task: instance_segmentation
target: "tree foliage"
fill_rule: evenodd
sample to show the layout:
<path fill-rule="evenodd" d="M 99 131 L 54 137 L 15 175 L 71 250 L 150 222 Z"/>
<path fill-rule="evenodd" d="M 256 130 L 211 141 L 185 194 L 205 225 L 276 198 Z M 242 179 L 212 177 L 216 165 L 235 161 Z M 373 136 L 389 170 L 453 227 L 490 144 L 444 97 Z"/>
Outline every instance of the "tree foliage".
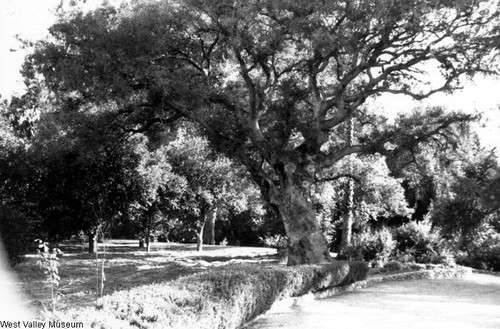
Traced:
<path fill-rule="evenodd" d="M 496 184 L 495 180 L 498 174 L 498 163 L 496 158 L 493 153 L 489 153 L 475 147 L 476 154 L 468 154 L 467 158 L 463 158 L 455 173 L 455 178 L 449 185 L 449 187 L 434 203 L 433 215 L 435 223 L 442 227 L 449 235 L 455 235 L 458 239 L 456 246 L 457 251 L 470 241 L 475 230 L 487 222 L 493 215 L 498 221 L 498 214 L 499 208 L 495 205 L 496 197 L 492 188 Z"/>
<path fill-rule="evenodd" d="M 330 259 L 308 196 L 315 173 L 336 164 L 349 154 L 382 152 L 393 141 L 421 142 L 444 132 L 448 126 L 468 118 L 461 115 L 426 115 L 422 125 L 410 129 L 401 122 L 381 130 L 371 124 L 377 120 L 362 107 L 368 98 L 387 93 L 407 95 L 420 100 L 435 93 L 457 89 L 460 77 L 480 72 L 492 72 L 491 51 L 496 47 L 491 36 L 500 11 L 496 2 L 464 0 L 456 1 L 399 0 L 367 1 L 221 1 L 187 0 L 183 1 L 139 1 L 119 9 L 105 6 L 89 13 L 75 12 L 65 14 L 51 29 L 52 39 L 40 42 L 25 64 L 25 75 L 32 78 L 41 73 L 50 91 L 61 97 L 71 96 L 83 104 L 112 104 L 115 121 L 130 131 L 143 131 L 157 124 L 168 123 L 182 117 L 198 123 L 216 149 L 244 164 L 266 200 L 279 214 L 285 225 L 290 242 L 290 264 L 319 262 Z M 339 126 L 354 116 L 364 125 L 374 127 L 357 144 L 347 145 L 338 138 Z M 439 79 L 426 79 L 426 70 L 438 71 Z"/>
<path fill-rule="evenodd" d="M 228 158 L 214 152 L 206 140 L 190 129 L 180 129 L 175 140 L 166 146 L 165 152 L 172 166 L 173 173 L 185 179 L 186 184 L 183 189 L 182 198 L 177 205 L 178 213 L 196 233 L 198 242 L 201 248 L 203 230 L 207 225 L 213 231 L 217 214 L 225 213 L 235 216 L 255 206 L 259 207 L 256 195 L 256 190 L 252 182 L 248 178 L 244 169 Z M 212 231 L 210 240 L 213 244 L 214 237 Z"/>

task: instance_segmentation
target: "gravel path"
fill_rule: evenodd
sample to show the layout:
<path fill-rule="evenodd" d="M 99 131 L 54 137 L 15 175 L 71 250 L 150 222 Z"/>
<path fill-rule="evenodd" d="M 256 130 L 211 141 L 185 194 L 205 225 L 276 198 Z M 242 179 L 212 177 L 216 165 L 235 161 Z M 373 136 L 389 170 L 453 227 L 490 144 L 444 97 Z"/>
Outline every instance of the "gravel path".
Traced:
<path fill-rule="evenodd" d="M 387 329 L 395 328 L 416 329 L 450 328 L 457 329 L 485 328 L 500 329 L 500 277 L 486 274 L 473 274 L 463 280 L 418 280 L 383 283 L 355 292 L 321 300 L 305 300 L 298 305 L 274 308 L 245 327 L 247 329 L 296 328 L 304 329 L 315 328 L 354 328 Z"/>

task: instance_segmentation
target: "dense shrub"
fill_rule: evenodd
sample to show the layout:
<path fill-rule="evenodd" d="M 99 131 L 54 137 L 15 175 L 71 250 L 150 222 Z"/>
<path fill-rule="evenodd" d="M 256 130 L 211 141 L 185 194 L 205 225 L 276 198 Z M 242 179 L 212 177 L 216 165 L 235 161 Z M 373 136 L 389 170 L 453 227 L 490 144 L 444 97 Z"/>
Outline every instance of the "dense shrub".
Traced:
<path fill-rule="evenodd" d="M 482 270 L 487 270 L 500 271 L 500 234 L 491 226 L 487 224 L 484 224 L 474 232 L 474 239 L 470 241 L 466 252 L 457 256 L 457 263 L 467 266 Z"/>
<path fill-rule="evenodd" d="M 368 270 L 366 263 L 356 262 L 336 262 L 322 265 L 308 265 L 292 267 L 282 266 L 257 267 L 253 266 L 233 266 L 181 278 L 175 281 L 138 287 L 127 291 L 120 291 L 103 298 L 98 310 L 91 308 L 69 311 L 58 315 L 60 320 L 71 321 L 81 321 L 91 328 L 129 328 L 133 327 L 148 328 L 235 328 L 268 310 L 275 301 L 290 296 L 299 296 L 313 290 L 319 290 L 334 286 L 349 284 L 366 278 Z"/>
<path fill-rule="evenodd" d="M 435 263 L 454 264 L 455 260 L 450 248 L 437 230 L 433 229 L 429 221 L 422 221 L 420 222 L 411 222 L 403 225 L 393 230 L 384 227 L 378 230 L 368 230 L 353 235 L 352 244 L 342 252 L 337 259 L 361 260 L 371 262 L 372 266 L 377 267 L 381 267 L 390 260 L 402 263 Z"/>
<path fill-rule="evenodd" d="M 20 262 L 26 253 L 30 251 L 30 248 L 34 248 L 32 244 L 34 238 L 31 231 L 32 224 L 25 215 L 7 206 L 0 207 L 0 236 L 9 261 L 12 265 Z"/>
<path fill-rule="evenodd" d="M 383 268 L 389 271 L 398 271 L 404 268 L 404 266 L 402 263 L 395 261 L 391 261 L 385 264 L 384 264 Z"/>
<path fill-rule="evenodd" d="M 414 261 L 418 263 L 453 263 L 453 258 L 450 251 L 447 247 L 439 232 L 432 228 L 431 222 L 426 220 L 419 222 L 409 222 L 396 229 L 394 236 L 396 240 L 397 255 L 399 260 L 406 258 Z"/>
<path fill-rule="evenodd" d="M 288 244 L 288 238 L 285 236 L 277 234 L 277 235 L 272 236 L 268 236 L 264 238 L 261 238 L 261 242 L 265 247 L 281 249 L 286 248 Z"/>
<path fill-rule="evenodd" d="M 375 231 L 366 231 L 361 233 L 353 234 L 352 243 L 340 256 L 340 258 L 372 262 L 372 265 L 377 266 L 381 266 L 388 261 L 395 248 L 396 244 L 393 238 L 390 230 L 386 228 Z"/>
<path fill-rule="evenodd" d="M 468 266 L 476 269 L 483 270 L 487 270 L 500 272 L 500 246 L 496 246 L 487 251 L 477 250 L 473 252 L 459 254 L 456 259 L 457 263 L 464 266 Z"/>

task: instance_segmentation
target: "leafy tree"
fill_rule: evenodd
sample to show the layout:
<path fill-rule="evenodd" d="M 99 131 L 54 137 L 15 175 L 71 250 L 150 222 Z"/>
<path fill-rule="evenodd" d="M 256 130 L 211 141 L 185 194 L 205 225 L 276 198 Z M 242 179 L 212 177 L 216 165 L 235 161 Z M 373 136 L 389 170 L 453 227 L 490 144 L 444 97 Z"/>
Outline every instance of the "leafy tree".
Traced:
<path fill-rule="evenodd" d="M 409 205 L 413 209 L 412 220 L 419 221 L 424 220 L 429 211 L 433 201 L 440 198 L 449 189 L 449 185 L 455 180 L 455 173 L 464 158 L 463 150 L 477 142 L 471 130 L 471 123 L 479 117 L 473 116 L 459 121 L 451 125 L 445 122 L 431 135 L 422 135 L 418 131 L 422 125 L 429 125 L 429 118 L 440 117 L 445 113 L 445 109 L 438 107 L 418 108 L 408 114 L 400 115 L 396 120 L 396 125 L 407 131 L 407 134 L 401 134 L 389 144 L 389 148 L 384 153 L 387 163 L 392 175 L 400 179 L 405 190 L 405 197 Z M 390 219 L 387 223 L 392 226 L 407 222 L 407 218 L 397 216 Z"/>
<path fill-rule="evenodd" d="M 349 183 L 345 180 L 350 180 L 354 182 L 353 187 L 352 212 L 354 228 L 359 231 L 370 222 L 375 222 L 395 216 L 410 217 L 413 211 L 407 203 L 402 185 L 402 179 L 392 177 L 384 157 L 379 154 L 360 157 L 352 156 L 339 162 L 329 170 L 333 172 L 342 172 L 342 168 L 349 166 L 350 170 L 344 175 L 336 176 L 326 175 L 317 177 L 318 184 L 313 195 L 316 202 L 320 203 L 319 208 L 323 212 L 322 216 L 327 230 L 330 230 L 332 249 L 337 249 L 341 244 L 340 251 L 347 245 L 342 246 L 342 240 L 345 236 L 343 231 L 345 227 L 343 218 L 347 210 L 345 194 L 350 192 L 344 187 Z M 336 224 L 340 220 L 342 224 L 342 235 L 339 239 Z"/>
<path fill-rule="evenodd" d="M 350 154 L 379 152 L 400 136 L 430 138 L 464 116 L 452 114 L 445 116 L 426 116 L 426 124 L 407 131 L 403 126 L 388 126 L 380 131 L 376 129 L 353 145 L 335 142 L 339 126 L 354 116 L 368 125 L 376 119 L 367 116 L 362 105 L 367 99 L 384 93 L 403 94 L 419 100 L 441 91 L 450 91 L 457 87 L 460 76 L 492 71 L 490 56 L 495 44 L 490 32 L 500 12 L 497 3 L 471 0 L 449 1 L 408 0 L 356 1 L 225 1 L 188 0 L 184 1 L 138 1 L 131 6 L 118 9 L 106 6 L 90 13 L 74 12 L 65 14 L 51 29 L 52 40 L 40 42 L 25 64 L 25 75 L 42 74 L 49 89 L 57 94 L 73 93 L 84 103 L 112 103 L 117 109 L 118 117 L 145 130 L 156 123 L 168 122 L 184 117 L 199 124 L 210 141 L 217 149 L 245 165 L 265 200 L 277 211 L 284 223 L 289 240 L 289 264 L 316 263 L 332 259 L 308 195 L 316 173 L 330 167 Z M 442 78 L 426 82 L 425 71 L 431 68 Z"/>
<path fill-rule="evenodd" d="M 184 178 L 187 183 L 184 192 L 184 199 L 179 202 L 180 212 L 184 215 L 186 220 L 192 222 L 191 226 L 196 236 L 198 251 L 202 250 L 203 241 L 210 244 L 215 244 L 215 222 L 218 213 L 225 209 L 237 214 L 247 210 L 253 196 L 256 192 L 252 185 L 246 178 L 241 168 L 227 158 L 213 152 L 206 140 L 192 131 L 188 133 L 185 129 L 181 129 L 176 139 L 167 145 L 166 153 L 172 166 L 172 171 L 179 176 Z"/>
<path fill-rule="evenodd" d="M 0 237 L 11 265 L 21 261 L 25 253 L 28 252 L 35 237 L 35 233 L 39 228 L 39 221 L 29 197 L 32 190 L 31 177 L 36 175 L 27 162 L 27 155 L 25 147 L 25 141 L 17 136 L 8 118 L 8 103 L 3 101 L 0 104 Z"/>
<path fill-rule="evenodd" d="M 500 210 L 500 168 L 493 163 L 485 172 L 484 182 L 486 183 L 481 192 L 480 198 L 480 203 L 487 211 L 492 212 Z M 498 158 L 496 155 L 490 154 L 490 157 L 496 158 L 498 164 Z M 500 233 L 500 223 L 498 223 L 498 229 Z"/>
<path fill-rule="evenodd" d="M 498 173 L 496 155 L 492 152 L 481 147 L 478 136 L 470 130 L 470 122 L 464 121 L 458 125 L 450 126 L 445 129 L 443 134 L 436 135 L 422 143 L 414 143 L 411 138 L 401 138 L 395 141 L 392 152 L 387 152 L 388 162 L 392 172 L 403 180 L 406 191 L 406 198 L 414 210 L 413 219 L 421 221 L 431 215 L 434 226 L 440 227 L 447 238 L 455 237 L 458 241 L 455 249 L 459 249 L 476 234 L 476 228 L 484 224 L 498 209 L 495 185 Z M 421 125 L 416 122 L 425 122 L 426 118 L 417 112 L 403 118 L 408 124 L 402 125 L 406 129 L 410 130 Z M 436 108 L 429 108 L 424 112 L 432 116 L 441 115 L 442 109 Z"/>
<path fill-rule="evenodd" d="M 96 236 L 105 231 L 112 221 L 120 218 L 126 213 L 129 203 L 136 197 L 138 185 L 134 169 L 137 165 L 137 157 L 130 149 L 129 144 L 119 142 L 111 128 L 105 114 L 96 113 L 94 108 L 89 111 L 56 110 L 43 113 L 33 129 L 33 135 L 30 139 L 30 144 L 28 160 L 31 166 L 36 169 L 31 180 L 33 190 L 29 200 L 35 204 L 36 211 L 42 220 L 44 228 L 52 240 L 58 240 L 82 230 L 89 234 L 89 252 L 95 252 Z"/>
<path fill-rule="evenodd" d="M 449 189 L 446 194 L 435 200 L 433 212 L 434 222 L 443 228 L 446 233 L 458 237 L 455 247 L 455 251 L 459 251 L 472 236 L 475 230 L 487 221 L 492 214 L 498 213 L 499 208 L 492 205 L 490 197 L 491 195 L 491 188 L 495 183 L 496 174 L 499 170 L 497 160 L 493 153 L 486 153 L 476 149 L 477 153 L 474 155 L 468 154 L 466 158 L 462 160 L 461 165 L 455 173 L 455 179 L 450 185 Z"/>
<path fill-rule="evenodd" d="M 136 199 L 131 205 L 135 217 L 139 218 L 144 239 L 146 243 L 146 248 L 149 253 L 150 249 L 150 238 L 168 227 L 169 216 L 179 208 L 179 202 L 187 186 L 186 178 L 177 175 L 172 171 L 172 167 L 168 160 L 165 146 L 159 148 L 155 150 L 149 150 L 147 146 L 146 140 L 136 145 L 135 151 L 141 157 L 136 170 L 139 177 L 139 192 Z"/>

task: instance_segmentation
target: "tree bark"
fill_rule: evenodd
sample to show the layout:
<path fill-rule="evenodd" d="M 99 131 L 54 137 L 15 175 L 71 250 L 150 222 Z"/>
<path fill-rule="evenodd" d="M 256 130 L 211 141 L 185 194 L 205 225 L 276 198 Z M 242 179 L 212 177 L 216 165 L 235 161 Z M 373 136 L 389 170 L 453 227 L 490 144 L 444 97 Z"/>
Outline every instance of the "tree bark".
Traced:
<path fill-rule="evenodd" d="M 150 252 L 150 246 L 151 242 L 150 235 L 150 230 L 148 227 L 146 234 L 145 241 L 147 254 L 148 253 Z"/>
<path fill-rule="evenodd" d="M 203 233 L 207 217 L 206 213 L 204 210 L 202 213 L 202 217 L 203 223 L 202 221 L 201 226 L 199 226 L 197 231 L 195 230 L 197 245 L 197 251 L 199 252 L 203 250 Z"/>
<path fill-rule="evenodd" d="M 457 243 L 455 244 L 454 251 L 456 253 L 458 253 L 464 244 L 465 242 L 465 236 L 464 231 L 465 230 L 461 229 L 459 235 Z"/>
<path fill-rule="evenodd" d="M 345 212 L 343 216 L 343 224 L 342 237 L 340 247 L 339 254 L 342 254 L 345 250 L 345 248 L 351 245 L 352 235 L 353 214 L 354 200 L 354 183 L 352 179 L 348 179 L 348 184 L 346 188 L 346 205 Z M 351 117 L 348 122 L 349 126 L 348 133 L 348 139 L 347 141 L 349 146 L 353 145 L 354 139 L 354 119 L 355 118 Z M 348 170 L 351 175 L 352 166 L 349 160 Z"/>
<path fill-rule="evenodd" d="M 218 209 L 217 206 L 212 206 L 207 213 L 203 232 L 203 242 L 204 244 L 215 245 L 215 223 Z"/>
<path fill-rule="evenodd" d="M 343 215 L 343 223 L 342 236 L 339 253 L 342 254 L 345 250 L 345 248 L 351 245 L 352 235 L 353 213 L 353 207 L 354 187 L 354 183 L 352 179 L 349 179 L 347 188 L 346 189 L 347 194 L 346 207 L 345 213 Z"/>
<path fill-rule="evenodd" d="M 327 241 L 322 232 L 311 203 L 308 198 L 306 189 L 299 186 L 291 185 L 280 191 L 278 209 L 286 230 L 289 241 L 288 250 L 288 260 L 287 265 L 314 264 L 332 261 L 329 250 Z"/>
<path fill-rule="evenodd" d="M 196 232 L 197 249 L 198 253 L 199 252 L 203 250 L 203 246 L 202 231 L 200 232 Z"/>

